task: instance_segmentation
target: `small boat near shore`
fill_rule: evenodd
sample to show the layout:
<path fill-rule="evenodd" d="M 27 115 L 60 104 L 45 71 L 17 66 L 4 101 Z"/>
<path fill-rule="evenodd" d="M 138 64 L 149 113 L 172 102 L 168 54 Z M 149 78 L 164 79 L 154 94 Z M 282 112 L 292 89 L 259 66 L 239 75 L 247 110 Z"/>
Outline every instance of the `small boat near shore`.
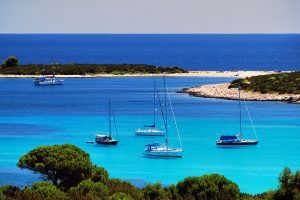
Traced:
<path fill-rule="evenodd" d="M 119 140 L 112 137 L 112 120 L 113 122 L 116 134 L 117 138 L 118 137 L 118 133 L 117 130 L 114 115 L 111 106 L 111 100 L 109 99 L 109 109 L 108 115 L 109 115 L 108 119 L 109 129 L 109 134 L 96 134 L 95 141 L 97 144 L 106 145 L 117 145 L 119 141 Z"/>
<path fill-rule="evenodd" d="M 156 127 L 156 95 L 157 91 L 156 84 L 154 81 L 153 92 L 153 124 L 151 125 L 144 125 L 144 129 L 137 129 L 135 132 L 136 135 L 139 136 L 165 136 L 165 131 L 160 130 L 157 128 Z"/>
<path fill-rule="evenodd" d="M 165 83 L 165 77 L 164 79 L 165 101 L 165 110 L 163 114 L 163 118 L 166 131 L 166 134 L 165 143 L 156 143 L 146 144 L 145 146 L 144 155 L 151 157 L 162 157 L 177 158 L 181 158 L 182 156 L 183 151 L 182 144 L 174 113 L 172 105 L 166 84 Z M 175 126 L 177 134 L 180 144 L 180 148 L 174 148 L 170 146 L 169 147 L 168 138 L 168 122 L 167 103 L 167 98 L 168 98 L 168 100 L 175 124 Z M 159 95 L 158 94 L 158 98 L 161 106 L 161 103 Z"/>
<path fill-rule="evenodd" d="M 57 79 L 55 76 L 55 68 L 53 68 L 54 72 L 53 70 L 53 75 L 42 75 L 42 77 L 36 78 L 33 80 L 35 86 L 51 86 L 62 85 L 64 80 L 62 79 Z M 42 71 L 44 74 L 45 69 L 44 68 L 44 66 Z"/>
<path fill-rule="evenodd" d="M 60 79 L 56 79 L 55 75 L 48 75 L 46 76 L 40 77 L 33 80 L 35 86 L 48 86 L 63 85 L 63 81 L 65 80 Z"/>
<path fill-rule="evenodd" d="M 221 135 L 219 140 L 216 141 L 216 145 L 227 145 L 225 146 L 232 145 L 257 145 L 259 140 L 258 139 L 249 111 L 247 105 L 245 101 L 244 100 L 245 104 L 248 114 L 249 118 L 253 128 L 256 139 L 243 139 L 242 122 L 241 106 L 240 93 L 241 88 L 239 83 L 238 87 L 238 91 L 239 107 L 239 122 L 240 126 L 239 129 L 240 129 L 238 134 L 234 135 Z"/>

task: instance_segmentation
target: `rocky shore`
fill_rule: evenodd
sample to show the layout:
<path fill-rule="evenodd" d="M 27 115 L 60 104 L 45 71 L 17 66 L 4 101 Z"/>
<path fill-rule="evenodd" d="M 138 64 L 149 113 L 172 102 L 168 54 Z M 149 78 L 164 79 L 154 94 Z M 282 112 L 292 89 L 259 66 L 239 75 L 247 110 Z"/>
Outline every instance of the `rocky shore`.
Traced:
<path fill-rule="evenodd" d="M 193 96 L 199 97 L 212 98 L 216 98 L 232 100 L 236 100 L 238 99 L 237 90 L 238 89 L 234 88 L 229 89 L 228 87 L 231 83 L 221 83 L 223 84 L 218 84 L 206 85 L 189 88 L 185 88 L 178 92 L 187 93 Z M 300 104 L 300 95 L 292 94 L 285 94 L 269 93 L 261 94 L 263 93 L 243 91 L 242 89 L 241 94 L 241 99 L 244 99 L 248 101 L 277 101 L 291 103 Z"/>

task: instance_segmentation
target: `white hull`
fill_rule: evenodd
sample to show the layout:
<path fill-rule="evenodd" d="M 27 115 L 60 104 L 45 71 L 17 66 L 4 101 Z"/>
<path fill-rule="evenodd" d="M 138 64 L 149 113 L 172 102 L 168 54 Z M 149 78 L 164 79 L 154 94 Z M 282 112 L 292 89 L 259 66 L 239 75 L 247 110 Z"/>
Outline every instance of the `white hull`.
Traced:
<path fill-rule="evenodd" d="M 239 140 L 217 140 L 216 143 L 218 145 L 254 145 L 258 144 L 258 140 L 241 140 L 237 139 Z"/>
<path fill-rule="evenodd" d="M 147 149 L 144 151 L 144 155 L 156 157 L 182 157 L 182 152 L 184 151 L 180 148 L 152 148 L 151 150 Z"/>
<path fill-rule="evenodd" d="M 154 129 L 141 130 L 139 129 L 135 131 L 135 134 L 138 136 L 165 136 L 165 132 L 163 131 L 158 130 Z"/>
<path fill-rule="evenodd" d="M 50 81 L 36 82 L 35 83 L 36 86 L 42 86 L 57 85 L 62 85 L 63 83 L 63 81 L 60 81 L 56 80 L 54 81 Z"/>

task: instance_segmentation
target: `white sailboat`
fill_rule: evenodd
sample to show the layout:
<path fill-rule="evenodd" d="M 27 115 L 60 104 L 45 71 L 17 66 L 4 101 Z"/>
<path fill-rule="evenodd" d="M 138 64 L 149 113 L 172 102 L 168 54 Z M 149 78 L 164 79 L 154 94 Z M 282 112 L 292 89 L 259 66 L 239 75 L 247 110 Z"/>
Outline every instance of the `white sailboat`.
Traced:
<path fill-rule="evenodd" d="M 165 99 L 165 111 L 163 116 L 165 128 L 166 128 L 166 136 L 165 143 L 153 143 L 145 145 L 144 155 L 154 157 L 171 157 L 178 158 L 182 157 L 183 149 L 181 140 L 178 128 L 173 110 L 172 104 L 169 96 L 167 87 L 165 83 L 165 77 L 164 79 Z M 168 99 L 172 114 L 175 124 L 177 134 L 180 144 L 180 148 L 174 148 L 169 145 L 168 140 L 168 122 L 167 103 L 167 99 Z M 161 102 L 159 96 L 158 97 L 161 105 Z"/>
<path fill-rule="evenodd" d="M 244 101 L 247 111 L 250 121 L 252 125 L 253 129 L 256 139 L 245 139 L 243 138 L 242 123 L 241 104 L 240 96 L 240 92 L 241 88 L 239 83 L 238 88 L 239 107 L 239 133 L 235 135 L 221 135 L 220 139 L 216 141 L 216 145 L 254 145 L 258 144 L 258 138 L 252 121 L 251 116 L 249 111 L 245 99 Z"/>
<path fill-rule="evenodd" d="M 154 81 L 153 96 L 153 124 L 151 125 L 144 125 L 144 128 L 142 129 L 137 129 L 135 132 L 136 135 L 139 136 L 163 136 L 165 135 L 165 131 L 160 130 L 157 128 L 156 127 L 156 91 L 157 91 L 155 82 Z"/>

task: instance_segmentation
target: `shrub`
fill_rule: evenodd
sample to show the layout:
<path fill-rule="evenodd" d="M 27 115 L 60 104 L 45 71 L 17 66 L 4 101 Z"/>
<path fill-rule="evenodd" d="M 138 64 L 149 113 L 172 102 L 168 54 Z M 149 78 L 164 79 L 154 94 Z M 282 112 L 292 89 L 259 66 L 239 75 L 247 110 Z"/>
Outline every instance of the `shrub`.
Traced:
<path fill-rule="evenodd" d="M 5 196 L 0 190 L 0 200 L 5 200 Z"/>
<path fill-rule="evenodd" d="M 33 193 L 39 194 L 42 198 L 42 199 L 49 200 L 55 199 L 58 200 L 64 200 L 68 199 L 68 198 L 66 194 L 60 190 L 55 186 L 48 182 L 35 182 L 30 189 L 24 189 L 30 191 Z"/>
<path fill-rule="evenodd" d="M 0 188 L 0 192 L 5 196 L 12 199 L 17 199 L 18 196 L 19 198 L 21 191 L 18 187 L 10 185 L 4 185 L 6 186 L 3 186 Z"/>
<path fill-rule="evenodd" d="M 300 171 L 298 171 L 294 174 L 292 173 L 290 169 L 286 167 L 287 168 L 284 168 L 279 177 L 279 189 L 275 192 L 274 197 L 275 200 L 295 199 L 299 199 L 300 195 Z"/>
<path fill-rule="evenodd" d="M 149 200 L 155 199 L 156 200 L 162 200 L 169 199 L 168 196 L 168 191 L 167 193 L 163 187 L 162 187 L 160 183 L 155 183 L 157 184 L 149 184 L 145 186 L 142 190 L 144 197 L 144 199 Z"/>
<path fill-rule="evenodd" d="M 230 181 L 223 176 L 216 174 L 212 174 L 210 175 L 206 175 L 198 177 L 190 177 L 186 178 L 182 181 L 177 184 L 178 192 L 184 199 L 193 199 L 214 200 L 212 199 L 225 200 L 238 199 L 240 194 L 238 186 L 234 183 Z"/>
<path fill-rule="evenodd" d="M 18 59 L 14 56 L 10 56 L 7 58 L 6 59 L 3 63 L 3 67 L 14 67 L 19 65 L 19 63 Z"/>
<path fill-rule="evenodd" d="M 69 193 L 69 197 L 70 195 L 71 199 L 80 199 L 85 196 L 89 196 L 93 197 L 104 198 L 108 195 L 108 189 L 103 183 L 99 182 L 95 183 L 89 179 L 83 181 L 78 185 L 75 187 L 70 188 Z"/>
<path fill-rule="evenodd" d="M 109 189 L 109 194 L 112 195 L 115 193 L 120 193 L 118 192 L 124 193 L 131 197 L 131 198 L 136 200 L 141 199 L 142 199 L 142 193 L 134 186 L 129 182 L 113 178 L 115 179 L 110 179 L 107 184 L 107 185 Z"/>
<path fill-rule="evenodd" d="M 279 93 L 300 94 L 300 72 L 293 72 L 289 73 L 283 73 L 267 75 L 255 76 L 249 78 L 243 79 L 239 79 L 232 81 L 229 87 L 230 88 L 237 88 L 237 87 L 240 82 L 241 88 L 242 90 L 258 92 L 263 93 Z"/>
<path fill-rule="evenodd" d="M 109 200 L 132 200 L 132 198 L 126 194 L 124 193 L 119 193 L 121 192 L 117 193 L 116 193 L 109 197 Z"/>
<path fill-rule="evenodd" d="M 103 169 L 105 168 L 94 166 L 92 171 L 92 175 L 91 180 L 95 182 L 99 182 L 106 183 L 108 182 L 109 175 L 107 171 L 108 170 Z"/>

